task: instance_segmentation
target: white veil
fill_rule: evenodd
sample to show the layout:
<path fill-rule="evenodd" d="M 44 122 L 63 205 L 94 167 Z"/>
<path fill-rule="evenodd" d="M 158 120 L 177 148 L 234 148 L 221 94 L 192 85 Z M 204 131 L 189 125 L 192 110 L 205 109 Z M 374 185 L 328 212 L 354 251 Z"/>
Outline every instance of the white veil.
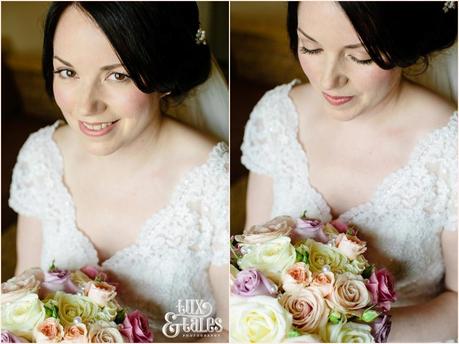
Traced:
<path fill-rule="evenodd" d="M 457 105 L 458 95 L 458 44 L 456 40 L 454 45 L 447 49 L 443 50 L 431 57 L 428 69 L 423 74 L 416 75 L 416 67 L 412 67 L 408 68 L 404 71 L 404 75 L 409 79 L 426 87 L 439 94 L 445 98 L 453 102 Z"/>
<path fill-rule="evenodd" d="M 187 97 L 181 104 L 170 109 L 168 113 L 180 120 L 204 132 L 209 133 L 226 142 L 229 140 L 229 111 L 228 88 L 226 81 L 214 58 L 212 56 L 212 63 L 210 75 L 208 79 L 194 90 Z"/>

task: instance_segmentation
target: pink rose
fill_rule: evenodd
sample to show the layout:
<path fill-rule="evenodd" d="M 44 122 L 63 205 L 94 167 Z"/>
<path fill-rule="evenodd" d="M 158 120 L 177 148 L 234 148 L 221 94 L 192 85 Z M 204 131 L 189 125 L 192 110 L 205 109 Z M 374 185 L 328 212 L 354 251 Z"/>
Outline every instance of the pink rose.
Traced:
<path fill-rule="evenodd" d="M 348 229 L 348 225 L 342 222 L 337 219 L 336 219 L 330 222 L 337 231 L 341 233 L 346 233 Z"/>
<path fill-rule="evenodd" d="M 110 301 L 115 298 L 116 294 L 116 288 L 110 284 L 103 282 L 99 282 L 91 281 L 86 284 L 85 291 L 85 295 L 89 298 L 95 303 L 100 306 L 103 307 Z"/>
<path fill-rule="evenodd" d="M 80 271 L 81 271 L 87 275 L 90 278 L 94 280 L 97 278 L 98 278 L 102 281 L 106 281 L 107 279 L 107 274 L 104 272 L 103 272 L 101 267 L 97 266 L 86 266 L 80 269 Z"/>
<path fill-rule="evenodd" d="M 312 239 L 319 242 L 323 243 L 327 243 L 329 239 L 327 235 L 323 232 L 323 225 L 320 220 L 314 219 L 305 218 L 303 219 L 298 219 L 297 222 L 296 228 L 294 228 L 290 234 L 291 239 L 293 244 L 295 244 L 301 241 L 308 239 Z"/>
<path fill-rule="evenodd" d="M 153 334 L 150 329 L 148 324 L 148 320 L 146 316 L 139 311 L 135 310 L 126 316 L 123 322 L 120 326 L 120 332 L 123 336 L 127 337 L 129 342 L 140 343 L 149 343 L 153 342 Z"/>
<path fill-rule="evenodd" d="M 88 336 L 88 331 L 85 324 L 83 323 L 76 323 L 66 328 L 63 340 L 62 342 L 69 343 L 87 343 L 88 341 L 87 334 Z"/>
<path fill-rule="evenodd" d="M 336 238 L 336 247 L 338 251 L 346 257 L 352 260 L 356 259 L 358 255 L 363 254 L 367 250 L 366 246 L 366 242 L 359 240 L 356 236 L 352 236 L 341 233 Z"/>
<path fill-rule="evenodd" d="M 236 241 L 246 244 L 255 244 L 259 243 L 261 244 L 270 240 L 275 239 L 281 236 L 288 236 L 293 229 L 294 229 L 296 225 L 296 221 L 292 217 L 288 216 L 279 216 L 262 225 L 255 225 L 244 231 L 244 235 L 236 235 L 235 237 Z"/>
<path fill-rule="evenodd" d="M 48 294 L 53 293 L 57 291 L 63 291 L 67 293 L 74 294 L 78 293 L 78 287 L 73 283 L 71 279 L 71 275 L 70 271 L 66 270 L 58 269 L 53 269 L 45 273 L 45 279 L 40 288 L 40 295 L 43 297 Z"/>
<path fill-rule="evenodd" d="M 320 290 L 323 296 L 325 297 L 331 294 L 333 290 L 333 285 L 335 281 L 335 278 L 333 272 L 329 271 L 323 271 L 325 272 L 316 273 L 313 275 L 313 279 L 311 283 L 311 287 L 315 287 L 319 290 Z"/>
<path fill-rule="evenodd" d="M 392 276 L 387 269 L 384 268 L 372 273 L 366 285 L 372 297 L 372 302 L 378 306 L 382 311 L 386 312 L 390 310 L 392 302 L 396 301 L 396 294 L 394 288 L 394 281 Z"/>
<path fill-rule="evenodd" d="M 288 291 L 299 287 L 302 288 L 309 286 L 312 281 L 312 274 L 310 270 L 308 265 L 303 262 L 297 262 L 283 272 L 282 277 L 282 285 L 284 290 Z"/>
<path fill-rule="evenodd" d="M 249 296 L 262 295 L 273 296 L 277 295 L 277 288 L 276 284 L 271 281 L 267 278 L 259 271 L 254 268 L 250 268 L 245 270 L 240 271 L 237 275 L 231 290 L 234 294 L 242 296 Z"/>

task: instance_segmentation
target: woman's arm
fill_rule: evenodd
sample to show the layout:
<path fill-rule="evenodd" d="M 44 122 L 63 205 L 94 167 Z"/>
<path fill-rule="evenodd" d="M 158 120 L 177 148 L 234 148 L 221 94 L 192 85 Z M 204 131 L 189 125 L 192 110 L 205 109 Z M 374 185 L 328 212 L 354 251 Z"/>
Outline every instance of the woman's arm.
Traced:
<path fill-rule="evenodd" d="M 272 179 L 271 177 L 250 172 L 247 190 L 246 217 L 245 230 L 254 225 L 262 224 L 270 220 L 272 205 L 273 194 L 272 187 Z"/>
<path fill-rule="evenodd" d="M 457 276 L 458 262 L 457 250 L 458 238 L 457 231 L 443 231 L 442 236 L 442 249 L 446 272 L 445 281 L 446 291 L 426 304 L 400 308 L 396 308 L 391 311 L 392 316 L 392 329 L 388 339 L 392 342 L 436 342 L 457 339 L 458 335 L 458 317 Z M 429 268 L 427 265 L 425 274 L 429 274 Z"/>
<path fill-rule="evenodd" d="M 15 276 L 21 273 L 25 270 L 32 267 L 40 267 L 40 260 L 42 241 L 42 230 L 40 221 L 35 218 L 18 215 L 16 244 L 17 248 L 17 260 L 15 272 Z"/>

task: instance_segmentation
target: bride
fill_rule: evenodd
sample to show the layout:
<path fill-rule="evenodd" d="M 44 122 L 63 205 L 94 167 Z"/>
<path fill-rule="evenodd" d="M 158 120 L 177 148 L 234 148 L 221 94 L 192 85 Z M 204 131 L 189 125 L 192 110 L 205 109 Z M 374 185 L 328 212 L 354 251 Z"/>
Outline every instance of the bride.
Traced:
<path fill-rule="evenodd" d="M 120 296 L 126 304 L 146 312 L 154 323 L 155 341 L 162 337 L 160 329 L 166 312 L 176 311 L 179 299 L 198 299 L 210 302 L 225 325 L 227 309 L 226 277 L 228 264 L 227 191 L 228 187 L 227 146 L 166 115 L 164 109 L 183 98 L 196 86 L 206 81 L 211 70 L 210 52 L 199 24 L 197 3 L 113 2 L 57 2 L 50 6 L 45 25 L 43 67 L 47 91 L 56 102 L 66 119 L 32 134 L 22 148 L 15 166 L 9 204 L 18 214 L 18 257 L 16 274 L 37 265 L 47 270 L 54 259 L 57 267 L 65 269 L 77 269 L 85 265 L 100 265 L 120 281 L 124 292 Z"/>
<path fill-rule="evenodd" d="M 327 221 L 337 218 L 344 222 L 351 222 L 361 228 L 361 237 L 368 242 L 369 261 L 385 266 L 396 276 L 398 300 L 392 312 L 393 325 L 389 340 L 398 342 L 441 341 L 457 337 L 457 115 L 454 106 L 427 89 L 407 80 L 402 73 L 402 67 L 410 66 L 420 59 L 426 63 L 429 55 L 454 44 L 457 34 L 457 10 L 454 4 L 439 2 L 288 2 L 288 25 L 291 47 L 310 83 L 301 85 L 296 81 L 279 86 L 265 94 L 254 109 L 245 131 L 242 161 L 250 171 L 248 190 L 246 228 L 280 215 L 300 216 L 306 209 L 308 216 Z"/>

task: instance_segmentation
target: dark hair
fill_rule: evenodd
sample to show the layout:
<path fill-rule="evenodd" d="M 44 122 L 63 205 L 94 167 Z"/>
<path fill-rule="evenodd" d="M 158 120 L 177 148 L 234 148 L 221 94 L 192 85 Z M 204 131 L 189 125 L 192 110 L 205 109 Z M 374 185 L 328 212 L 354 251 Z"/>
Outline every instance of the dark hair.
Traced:
<path fill-rule="evenodd" d="M 53 98 L 53 59 L 54 53 L 53 42 L 56 29 L 59 19 L 66 8 L 72 5 L 76 6 L 87 14 L 100 28 L 104 32 L 133 81 L 140 90 L 145 93 L 160 92 L 171 92 L 172 96 L 181 96 L 207 79 L 210 71 L 210 51 L 208 45 L 196 44 L 195 37 L 200 25 L 198 8 L 196 2 L 117 2 L 113 1 L 105 2 L 55 2 L 50 6 L 45 23 L 42 65 L 47 93 Z"/>
<path fill-rule="evenodd" d="M 454 44 L 457 36 L 458 19 L 457 8 L 450 8 L 446 13 L 443 9 L 444 1 L 367 1 L 363 2 L 357 1 L 338 1 L 339 6 L 343 9 L 357 33 L 361 42 L 373 61 L 380 67 L 384 69 L 390 69 L 396 67 L 407 67 L 416 63 L 421 59 L 425 67 L 428 68 L 428 55 L 433 52 L 447 48 Z M 297 58 L 298 40 L 297 32 L 298 20 L 298 1 L 288 3 L 287 27 L 290 40 L 290 48 Z"/>

